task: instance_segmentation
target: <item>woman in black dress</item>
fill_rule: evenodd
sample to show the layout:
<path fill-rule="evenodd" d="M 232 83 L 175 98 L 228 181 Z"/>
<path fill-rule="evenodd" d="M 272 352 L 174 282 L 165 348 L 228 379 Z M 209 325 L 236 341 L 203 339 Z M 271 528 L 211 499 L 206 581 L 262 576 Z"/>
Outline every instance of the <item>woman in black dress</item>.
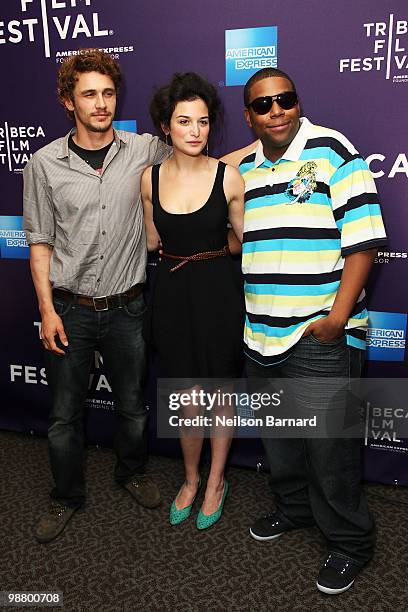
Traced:
<path fill-rule="evenodd" d="M 240 376 L 244 314 L 244 304 L 241 282 L 228 250 L 227 224 L 229 220 L 238 239 L 242 242 L 244 184 L 236 169 L 208 156 L 208 139 L 210 128 L 216 118 L 220 103 L 214 87 L 195 73 L 175 74 L 169 85 L 157 91 L 151 105 L 151 113 L 154 122 L 173 143 L 173 155 L 162 164 L 147 168 L 142 177 L 141 187 L 144 209 L 148 250 L 162 250 L 150 313 L 152 343 L 158 352 L 161 377 L 189 380 L 188 389 L 201 389 L 199 379 L 207 378 L 229 379 Z M 224 470 L 231 439 L 231 431 L 211 438 L 212 461 L 203 504 L 197 519 L 197 527 L 204 530 L 220 518 L 228 487 L 224 477 Z M 185 480 L 170 509 L 170 522 L 177 525 L 189 517 L 200 484 L 199 465 L 203 439 L 186 435 L 180 432 L 186 475 Z M 191 406 L 184 409 L 186 415 L 200 414 Z"/>

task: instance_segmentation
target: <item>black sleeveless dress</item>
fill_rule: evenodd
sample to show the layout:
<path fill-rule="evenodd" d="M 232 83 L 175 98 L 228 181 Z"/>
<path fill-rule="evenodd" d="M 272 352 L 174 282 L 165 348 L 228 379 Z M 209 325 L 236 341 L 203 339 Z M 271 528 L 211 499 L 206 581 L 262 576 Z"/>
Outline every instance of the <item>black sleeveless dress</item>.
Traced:
<path fill-rule="evenodd" d="M 241 375 L 243 348 L 244 300 L 241 276 L 231 256 L 227 255 L 200 261 L 189 261 L 175 271 L 170 271 L 180 262 L 164 257 L 159 262 L 155 286 L 150 307 L 149 319 L 151 327 L 150 337 L 159 357 L 159 373 L 161 377 L 182 378 L 237 377 Z M 227 225 L 228 207 L 223 187 L 225 163 L 219 162 L 213 188 L 209 198 L 203 206 L 194 212 L 185 214 L 174 214 L 166 212 L 161 206 L 159 199 L 159 182 L 160 164 L 152 167 L 152 199 L 154 224 L 161 237 L 164 252 L 174 255 L 187 256 L 208 251 L 221 250 L 227 243 Z"/>

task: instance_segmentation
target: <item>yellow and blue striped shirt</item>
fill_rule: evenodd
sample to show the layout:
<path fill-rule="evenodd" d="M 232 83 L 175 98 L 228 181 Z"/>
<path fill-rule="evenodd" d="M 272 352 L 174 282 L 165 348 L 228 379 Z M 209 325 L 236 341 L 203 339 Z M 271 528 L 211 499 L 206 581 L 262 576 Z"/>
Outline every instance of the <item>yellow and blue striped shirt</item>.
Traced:
<path fill-rule="evenodd" d="M 367 164 L 347 139 L 339 132 L 311 124 L 306 118 L 302 118 L 298 133 L 282 157 L 274 163 L 265 158 L 261 142 L 255 151 L 242 160 L 239 167 L 245 182 L 245 214 L 242 265 L 245 282 L 246 309 L 245 340 L 247 355 L 263 365 L 271 365 L 285 359 L 311 322 L 329 313 L 334 302 L 340 283 L 345 256 L 352 253 L 378 247 L 387 243 L 376 188 Z M 346 326 L 347 344 L 364 349 L 367 315 L 364 290 L 359 297 Z"/>

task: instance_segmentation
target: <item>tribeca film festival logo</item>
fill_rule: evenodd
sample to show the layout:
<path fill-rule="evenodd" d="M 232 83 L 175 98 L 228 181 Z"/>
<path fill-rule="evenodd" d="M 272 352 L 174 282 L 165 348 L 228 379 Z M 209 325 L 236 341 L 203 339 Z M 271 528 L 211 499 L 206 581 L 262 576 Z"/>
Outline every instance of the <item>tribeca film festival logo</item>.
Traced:
<path fill-rule="evenodd" d="M 365 442 L 367 446 L 369 438 L 372 440 L 371 447 L 375 441 L 383 441 L 399 443 L 403 441 L 399 437 L 402 431 L 406 431 L 406 423 L 405 419 L 408 419 L 408 410 L 401 408 L 395 408 L 372 405 L 369 403 L 367 407 L 366 426 L 366 435 Z M 395 450 L 399 450 L 398 446 Z"/>
<path fill-rule="evenodd" d="M 0 216 L 0 259 L 29 259 L 29 247 L 27 242 L 25 233 L 22 228 L 23 217 L 19 216 Z"/>
<path fill-rule="evenodd" d="M 10 172 L 21 173 L 26 164 L 32 156 L 31 149 L 31 144 L 39 139 L 46 138 L 43 126 L 17 126 L 9 125 L 8 121 L 2 124 L 0 124 L 0 165 L 7 166 Z M 46 142 L 41 141 L 39 146 L 35 146 L 35 151 Z"/>
<path fill-rule="evenodd" d="M 369 360 L 390 361 L 404 361 L 406 340 L 407 318 L 407 314 L 399 313 L 379 312 L 369 311 L 369 327 L 367 331 L 367 357 Z"/>
<path fill-rule="evenodd" d="M 251 76 L 260 69 L 270 67 L 277 68 L 277 26 L 230 30 L 225 30 L 226 58 L 226 86 L 244 85 Z"/>
<path fill-rule="evenodd" d="M 385 176 L 388 178 L 394 178 L 398 175 L 404 175 L 408 179 L 408 159 L 406 153 L 399 153 L 395 158 L 387 159 L 386 156 L 380 153 L 373 153 L 366 157 L 366 162 L 369 167 L 374 180 Z"/>
<path fill-rule="evenodd" d="M 97 38 L 114 35 L 114 31 L 102 26 L 99 13 L 92 10 L 96 0 L 19 0 L 20 12 L 15 19 L 5 22 L 0 20 L 0 44 L 18 44 L 27 42 L 35 43 L 41 39 L 44 49 L 45 58 L 51 57 L 51 50 L 50 37 L 55 34 L 61 40 L 71 40 Z M 105 47 L 101 50 L 116 55 L 125 52 L 133 52 L 133 46 Z M 56 51 L 56 61 L 62 61 L 65 56 L 77 54 L 79 51 Z M 72 14 L 71 9 L 78 9 L 83 12 Z"/>
<path fill-rule="evenodd" d="M 407 452 L 408 432 L 408 410 L 406 400 L 408 392 L 408 380 L 404 378 L 382 379 L 365 379 L 360 380 L 360 397 L 366 405 L 365 420 L 365 445 L 376 449 L 388 451 Z"/>
<path fill-rule="evenodd" d="M 408 21 L 396 18 L 393 13 L 388 16 L 388 22 L 364 23 L 363 28 L 365 35 L 371 44 L 371 52 L 370 56 L 362 58 L 341 58 L 339 61 L 339 69 L 340 73 L 348 72 L 375 71 L 383 71 L 387 80 L 392 78 L 393 83 L 408 83 Z"/>
<path fill-rule="evenodd" d="M 101 354 L 95 350 L 92 370 L 89 376 L 88 391 L 91 395 L 86 400 L 86 404 L 94 409 L 114 410 L 114 400 L 104 398 L 94 397 L 95 393 L 104 392 L 102 393 L 112 394 L 112 389 L 105 374 L 100 371 L 103 366 L 103 359 Z M 45 368 L 33 365 L 23 364 L 10 364 L 10 383 L 21 383 L 27 385 L 48 385 Z M 34 321 L 33 325 L 39 340 L 40 340 L 41 321 Z"/>

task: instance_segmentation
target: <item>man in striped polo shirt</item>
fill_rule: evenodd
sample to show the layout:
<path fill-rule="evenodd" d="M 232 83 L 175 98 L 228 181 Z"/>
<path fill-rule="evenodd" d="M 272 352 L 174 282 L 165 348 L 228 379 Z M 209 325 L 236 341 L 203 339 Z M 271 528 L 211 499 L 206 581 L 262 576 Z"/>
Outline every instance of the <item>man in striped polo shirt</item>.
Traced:
<path fill-rule="evenodd" d="M 378 247 L 385 244 L 385 234 L 376 188 L 366 163 L 347 139 L 340 132 L 314 125 L 306 118 L 301 118 L 296 88 L 291 78 L 280 70 L 267 68 L 255 73 L 244 87 L 245 119 L 260 141 L 257 147 L 243 158 L 237 152 L 227 156 L 226 161 L 237 164 L 245 181 L 245 216 L 242 264 L 244 277 L 247 315 L 244 333 L 247 371 L 249 378 L 359 377 L 361 370 L 367 320 L 364 287 Z M 317 580 L 318 590 L 330 594 L 342 593 L 350 587 L 362 566 L 372 558 L 374 546 L 374 525 L 360 486 L 360 443 L 358 439 L 263 439 L 271 471 L 271 486 L 277 502 L 277 512 L 258 519 L 250 529 L 251 536 L 261 541 L 274 539 L 290 529 L 317 524 L 328 541 L 328 555 Z M 308 400 L 309 411 L 325 392 L 325 384 L 316 384 Z"/>

